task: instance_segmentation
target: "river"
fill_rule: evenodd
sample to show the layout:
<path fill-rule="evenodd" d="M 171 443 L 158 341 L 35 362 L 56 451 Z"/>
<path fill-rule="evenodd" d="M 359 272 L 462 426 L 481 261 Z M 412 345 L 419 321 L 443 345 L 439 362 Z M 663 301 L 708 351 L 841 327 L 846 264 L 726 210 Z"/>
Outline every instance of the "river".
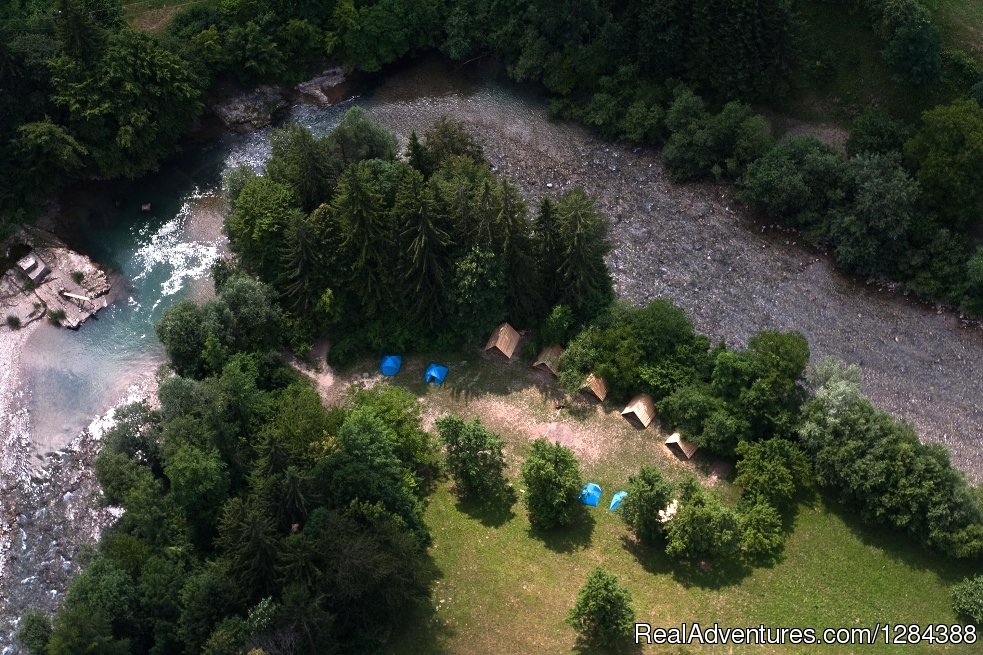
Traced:
<path fill-rule="evenodd" d="M 399 71 L 362 96 L 332 108 L 297 104 L 284 120 L 295 120 L 321 134 L 331 130 L 347 107 L 357 104 L 406 142 L 410 130 L 422 132 L 443 114 L 462 121 L 486 143 L 486 154 L 497 170 L 516 182 L 529 199 L 582 184 L 612 221 L 613 250 L 609 262 L 620 294 L 638 303 L 665 295 L 684 308 L 700 330 L 738 347 L 761 329 L 799 330 L 808 337 L 814 358 L 828 354 L 864 366 L 864 388 L 876 404 L 913 423 L 926 440 L 946 442 L 956 463 L 978 481 L 983 467 L 983 342 L 979 330 L 966 327 L 956 316 L 837 274 L 826 256 L 800 246 L 793 237 L 763 231 L 736 207 L 726 187 L 710 184 L 673 185 L 656 151 L 607 144 L 575 125 L 548 121 L 543 102 L 503 81 L 454 72 L 435 59 Z M 32 437 L 39 452 L 61 448 L 86 424 L 121 399 L 134 384 L 147 384 L 163 357 L 152 326 L 166 307 L 186 295 L 208 293 L 208 267 L 226 248 L 220 230 L 223 213 L 219 179 L 224 168 L 245 163 L 259 170 L 269 151 L 268 129 L 244 135 L 228 135 L 184 154 L 158 173 L 128 188 L 120 211 L 106 200 L 72 210 L 90 223 L 84 247 L 98 260 L 120 272 L 127 285 L 121 300 L 76 333 L 46 327 L 33 335 L 25 357 L 25 375 L 31 395 Z M 139 208 L 151 202 L 149 215 Z"/>

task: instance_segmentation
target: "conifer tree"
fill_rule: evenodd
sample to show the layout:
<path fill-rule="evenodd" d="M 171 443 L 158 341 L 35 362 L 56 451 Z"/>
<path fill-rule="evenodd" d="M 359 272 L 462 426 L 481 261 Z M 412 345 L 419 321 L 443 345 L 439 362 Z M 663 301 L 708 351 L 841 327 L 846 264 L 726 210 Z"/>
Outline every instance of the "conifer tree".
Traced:
<path fill-rule="evenodd" d="M 497 252 L 506 264 L 508 291 L 506 301 L 510 319 L 521 326 L 533 323 L 542 312 L 542 298 L 539 283 L 535 249 L 530 232 L 531 228 L 527 206 L 514 185 L 502 180 L 495 190 L 495 200 L 497 211 L 493 228 L 493 240 L 497 242 Z"/>
<path fill-rule="evenodd" d="M 559 272 L 561 264 L 560 237 L 555 212 L 556 205 L 548 196 L 544 196 L 540 202 L 539 209 L 534 220 L 534 228 L 536 255 L 543 298 L 547 306 L 554 306 L 559 299 L 561 282 Z"/>
<path fill-rule="evenodd" d="M 420 315 L 428 327 L 433 327 L 439 306 L 447 263 L 447 246 L 450 240 L 449 235 L 438 223 L 431 190 L 425 185 L 422 174 L 412 168 L 405 176 L 399 187 L 392 212 L 395 220 L 402 226 L 402 241 L 406 246 L 408 258 L 405 264 L 403 277 L 407 285 L 408 297 L 412 299 L 412 310 Z"/>
<path fill-rule="evenodd" d="M 606 221 L 596 209 L 592 200 L 583 189 L 579 187 L 562 196 L 556 208 L 556 219 L 560 241 L 560 262 L 558 268 L 560 283 L 560 303 L 570 306 L 580 321 L 587 321 L 608 306 L 614 298 L 611 278 L 604 259 L 609 249 Z"/>
<path fill-rule="evenodd" d="M 352 291 L 360 297 L 367 315 L 376 315 L 385 309 L 391 299 L 390 272 L 391 236 L 386 223 L 382 199 L 362 165 L 355 165 L 346 169 L 342 175 L 332 207 L 342 229 L 343 247 L 352 262 L 351 273 Z"/>

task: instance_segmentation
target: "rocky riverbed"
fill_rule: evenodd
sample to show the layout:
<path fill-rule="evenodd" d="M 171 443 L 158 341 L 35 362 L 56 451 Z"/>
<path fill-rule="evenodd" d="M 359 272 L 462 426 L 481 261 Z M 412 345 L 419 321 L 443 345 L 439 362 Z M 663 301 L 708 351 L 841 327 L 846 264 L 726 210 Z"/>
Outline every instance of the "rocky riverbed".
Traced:
<path fill-rule="evenodd" d="M 657 151 L 610 144 L 592 136 L 579 126 L 548 121 L 544 105 L 497 86 L 433 83 L 448 77 L 438 62 L 411 70 L 387 82 L 369 101 L 370 115 L 406 140 L 411 130 L 421 132 L 443 114 L 463 123 L 485 143 L 485 153 L 497 170 L 517 183 L 531 202 L 544 194 L 557 194 L 578 185 L 585 187 L 611 222 L 612 250 L 608 260 L 619 295 L 639 304 L 661 296 L 670 298 L 685 310 L 700 331 L 740 347 L 756 332 L 767 329 L 798 330 L 808 338 L 813 358 L 831 356 L 863 365 L 864 388 L 875 404 L 914 424 L 923 439 L 947 444 L 954 462 L 977 484 L 983 478 L 983 332 L 953 311 L 909 299 L 879 283 L 849 278 L 835 271 L 828 255 L 803 245 L 797 236 L 763 226 L 735 201 L 728 186 L 709 184 L 673 184 Z M 825 128 L 819 132 L 837 140 L 836 132 Z M 422 97 L 419 88 L 432 90 Z"/>

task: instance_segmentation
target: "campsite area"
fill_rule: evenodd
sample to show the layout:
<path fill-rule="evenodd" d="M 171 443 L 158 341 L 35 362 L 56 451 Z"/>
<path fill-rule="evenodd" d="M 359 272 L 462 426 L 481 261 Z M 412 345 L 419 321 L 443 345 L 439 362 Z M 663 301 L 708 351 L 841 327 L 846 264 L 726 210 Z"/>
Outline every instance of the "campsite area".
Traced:
<path fill-rule="evenodd" d="M 639 546 L 616 512 L 606 510 L 611 498 L 644 463 L 657 466 L 672 480 L 693 474 L 705 485 L 712 485 L 727 502 L 736 502 L 740 490 L 728 481 L 734 473 L 702 451 L 683 463 L 662 444 L 668 435 L 656 421 L 644 431 L 620 417 L 621 407 L 565 393 L 549 375 L 516 356 L 511 360 L 476 353 L 472 356 L 434 354 L 406 358 L 398 375 L 383 380 L 375 360 L 364 360 L 337 375 L 328 386 L 321 385 L 321 393 L 335 403 L 349 385 L 395 384 L 412 391 L 421 401 L 425 428 L 431 429 L 435 420 L 449 413 L 481 421 L 504 438 L 510 477 L 519 499 L 508 511 L 488 511 L 459 502 L 450 480 L 442 480 L 430 498 L 424 517 L 434 539 L 430 551 L 437 572 L 430 609 L 410 617 L 388 652 L 403 655 L 418 653 L 567 653 L 576 647 L 576 632 L 563 621 L 589 571 L 600 565 L 612 573 L 631 591 L 638 620 L 665 628 L 693 622 L 724 627 L 765 625 L 771 627 L 872 627 L 878 623 L 956 623 L 947 587 L 971 573 L 971 565 L 937 557 L 886 530 L 863 524 L 842 507 L 828 505 L 818 498 L 799 507 L 781 560 L 772 567 L 720 570 L 672 562 L 662 551 Z M 559 441 L 575 451 L 585 481 L 597 482 L 603 490 L 600 506 L 587 510 L 587 520 L 570 528 L 542 532 L 531 529 L 523 503 L 519 469 L 533 439 L 543 436 Z M 426 385 L 422 378 L 429 362 L 440 362 L 451 368 L 443 386 Z M 649 647 L 645 653 L 730 652 L 726 646 Z M 971 652 L 971 646 L 908 645 L 909 653 Z M 881 644 L 863 647 L 863 653 L 893 653 L 899 647 Z M 753 652 L 788 652 L 786 647 L 760 647 Z M 832 652 L 827 645 L 795 652 Z"/>

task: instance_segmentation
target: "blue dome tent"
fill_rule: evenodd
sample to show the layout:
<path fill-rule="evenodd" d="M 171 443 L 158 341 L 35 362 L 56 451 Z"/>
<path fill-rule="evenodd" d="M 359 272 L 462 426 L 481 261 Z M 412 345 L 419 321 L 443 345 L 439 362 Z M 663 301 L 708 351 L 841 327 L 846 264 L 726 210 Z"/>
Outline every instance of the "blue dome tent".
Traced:
<path fill-rule="evenodd" d="M 393 355 L 387 355 L 382 358 L 380 366 L 380 370 L 383 375 L 388 377 L 395 376 L 400 371 L 402 360 L 401 356 Z"/>
<path fill-rule="evenodd" d="M 428 366 L 425 373 L 425 382 L 428 384 L 434 383 L 439 385 L 443 383 L 449 371 L 448 367 L 431 362 Z"/>
<path fill-rule="evenodd" d="M 609 507 L 609 511 L 614 511 L 618 509 L 621 505 L 624 499 L 628 494 L 626 491 L 618 491 L 613 497 Z"/>
<path fill-rule="evenodd" d="M 601 487 L 595 483 L 586 483 L 582 489 L 580 495 L 580 499 L 582 503 L 588 506 L 595 507 L 599 504 L 602 493 Z"/>

